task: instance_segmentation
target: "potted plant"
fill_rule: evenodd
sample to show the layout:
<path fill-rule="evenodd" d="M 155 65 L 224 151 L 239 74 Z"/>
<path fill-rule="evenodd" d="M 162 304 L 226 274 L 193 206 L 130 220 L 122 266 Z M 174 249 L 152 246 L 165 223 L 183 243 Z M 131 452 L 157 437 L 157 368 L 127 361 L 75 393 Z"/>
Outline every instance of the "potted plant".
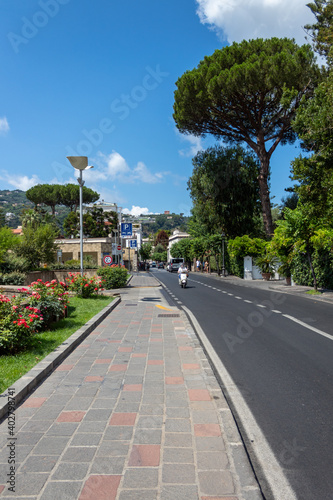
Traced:
<path fill-rule="evenodd" d="M 263 254 L 259 256 L 258 256 L 254 259 L 255 263 L 259 268 L 261 272 L 263 279 L 267 281 L 270 280 L 271 276 L 275 269 L 275 266 L 277 262 L 277 258 L 269 252 L 269 251 L 268 247 L 266 247 Z"/>
<path fill-rule="evenodd" d="M 287 260 L 280 265 L 277 272 L 286 278 L 286 284 L 290 286 L 291 284 L 291 267 L 289 262 Z"/>

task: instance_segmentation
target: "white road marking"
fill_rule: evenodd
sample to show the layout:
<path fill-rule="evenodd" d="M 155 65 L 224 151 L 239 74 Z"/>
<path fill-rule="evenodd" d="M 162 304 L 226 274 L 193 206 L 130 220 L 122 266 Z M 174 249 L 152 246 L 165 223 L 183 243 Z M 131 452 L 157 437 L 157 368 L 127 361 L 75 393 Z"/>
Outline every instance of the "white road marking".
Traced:
<path fill-rule="evenodd" d="M 284 314 L 283 315 L 284 317 L 299 324 L 304 327 L 317 333 L 331 340 L 333 340 L 333 336 L 326 333 L 301 321 L 291 316 Z"/>

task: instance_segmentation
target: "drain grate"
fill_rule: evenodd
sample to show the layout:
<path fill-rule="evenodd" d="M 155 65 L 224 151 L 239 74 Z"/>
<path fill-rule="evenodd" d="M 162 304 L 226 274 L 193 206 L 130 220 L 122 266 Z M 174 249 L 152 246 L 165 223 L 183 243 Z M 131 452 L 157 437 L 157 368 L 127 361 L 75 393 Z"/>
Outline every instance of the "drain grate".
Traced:
<path fill-rule="evenodd" d="M 137 306 L 137 304 L 125 304 L 125 306 Z"/>
<path fill-rule="evenodd" d="M 180 317 L 180 315 L 178 314 L 158 314 L 158 317 Z"/>

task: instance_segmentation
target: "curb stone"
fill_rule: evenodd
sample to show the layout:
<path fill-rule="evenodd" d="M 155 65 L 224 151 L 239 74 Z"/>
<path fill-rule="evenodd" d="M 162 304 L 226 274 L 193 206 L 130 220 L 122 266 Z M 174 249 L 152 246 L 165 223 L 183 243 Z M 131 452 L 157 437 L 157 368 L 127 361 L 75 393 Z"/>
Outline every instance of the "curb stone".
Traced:
<path fill-rule="evenodd" d="M 60 364 L 112 311 L 121 301 L 121 297 L 116 297 L 111 304 L 107 306 L 92 318 L 84 325 L 61 344 L 28 372 L 15 382 L 15 405 L 17 406 L 38 384 L 42 380 Z M 8 410 L 8 389 L 0 395 L 0 422 L 7 416 Z"/>

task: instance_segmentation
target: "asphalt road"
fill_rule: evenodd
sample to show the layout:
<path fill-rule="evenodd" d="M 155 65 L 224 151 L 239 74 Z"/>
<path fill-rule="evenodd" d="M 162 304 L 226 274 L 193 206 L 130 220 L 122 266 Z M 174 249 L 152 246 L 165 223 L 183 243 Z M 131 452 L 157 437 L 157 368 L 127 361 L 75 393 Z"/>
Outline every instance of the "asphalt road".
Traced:
<path fill-rule="evenodd" d="M 293 295 L 235 285 L 195 273 L 191 273 L 186 290 L 178 285 L 177 274 L 155 269 L 154 274 L 165 286 L 165 292 L 171 305 L 186 306 L 195 316 L 225 368 L 240 392 L 266 439 L 285 477 L 299 500 L 329 500 L 333 498 L 333 455 L 332 451 L 333 437 L 333 335 L 333 305 Z M 237 402 L 230 400 L 236 419 L 247 417 L 238 413 Z M 261 467 L 249 450 L 255 469 Z M 276 500 L 291 500 L 282 496 Z M 262 472 L 257 470 L 259 479 Z M 266 489 L 267 498 L 271 495 Z"/>

